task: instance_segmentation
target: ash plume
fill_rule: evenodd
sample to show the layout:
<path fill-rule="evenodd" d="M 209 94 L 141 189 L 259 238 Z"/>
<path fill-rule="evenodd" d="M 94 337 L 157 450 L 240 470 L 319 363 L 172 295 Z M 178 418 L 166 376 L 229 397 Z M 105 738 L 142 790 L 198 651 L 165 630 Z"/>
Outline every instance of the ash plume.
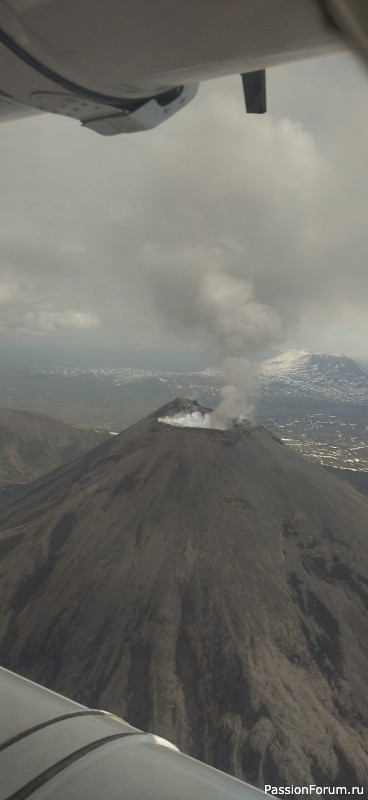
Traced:
<path fill-rule="evenodd" d="M 243 263 L 239 265 L 239 252 L 227 254 L 223 241 L 220 247 L 214 249 L 213 258 L 216 269 L 210 267 L 207 263 L 195 264 L 189 269 L 185 268 L 168 273 L 163 269 L 156 283 L 155 295 L 158 307 L 169 329 L 186 338 L 195 337 L 208 346 L 216 353 L 225 375 L 225 384 L 221 391 L 221 402 L 211 418 L 218 427 L 224 427 L 235 418 L 251 416 L 250 392 L 253 384 L 255 370 L 254 363 L 259 353 L 272 343 L 283 339 L 283 328 L 280 313 L 267 304 L 259 302 L 256 296 L 253 283 L 249 275 L 242 275 L 246 270 Z"/>

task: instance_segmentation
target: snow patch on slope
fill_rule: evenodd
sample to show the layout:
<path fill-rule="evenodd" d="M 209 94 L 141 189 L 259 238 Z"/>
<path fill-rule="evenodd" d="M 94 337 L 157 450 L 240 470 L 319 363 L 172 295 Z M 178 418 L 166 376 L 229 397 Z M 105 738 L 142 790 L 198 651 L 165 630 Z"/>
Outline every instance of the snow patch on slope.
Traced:
<path fill-rule="evenodd" d="M 290 350 L 262 363 L 259 372 L 259 382 L 267 393 L 276 390 L 287 391 L 288 395 L 320 398 L 361 405 L 368 402 L 368 371 L 352 359 L 340 354 L 326 354 L 309 351 L 301 348 Z"/>

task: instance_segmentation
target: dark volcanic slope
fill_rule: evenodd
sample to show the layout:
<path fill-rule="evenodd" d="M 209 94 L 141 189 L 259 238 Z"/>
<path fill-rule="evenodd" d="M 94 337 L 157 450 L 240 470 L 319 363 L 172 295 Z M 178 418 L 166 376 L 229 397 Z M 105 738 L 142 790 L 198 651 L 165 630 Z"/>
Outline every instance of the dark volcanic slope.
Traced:
<path fill-rule="evenodd" d="M 113 710 L 137 726 L 160 733 L 194 755 L 255 783 L 367 785 L 368 717 L 368 501 L 284 445 L 262 427 L 241 427 L 226 431 L 175 428 L 156 422 L 167 406 L 85 456 L 26 487 L 13 503 L 9 500 L 0 507 L 1 647 L 3 664 L 83 702 Z M 168 410 L 182 406 L 177 400 Z"/>

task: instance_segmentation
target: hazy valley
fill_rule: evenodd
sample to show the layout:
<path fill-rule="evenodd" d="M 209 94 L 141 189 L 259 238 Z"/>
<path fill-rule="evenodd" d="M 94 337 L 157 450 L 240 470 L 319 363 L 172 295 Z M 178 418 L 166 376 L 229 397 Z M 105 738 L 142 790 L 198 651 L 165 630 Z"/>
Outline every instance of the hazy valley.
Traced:
<path fill-rule="evenodd" d="M 368 372 L 354 361 L 343 356 L 333 356 L 296 350 L 262 363 L 252 398 L 255 420 L 271 429 L 290 446 L 341 475 L 362 491 L 368 491 Z M 36 412 L 57 418 L 71 425 L 101 431 L 120 432 L 160 405 L 178 396 L 189 397 L 213 408 L 219 403 L 224 377 L 219 369 L 212 369 L 190 373 L 170 373 L 124 368 L 80 368 L 56 367 L 0 373 L 0 406 Z"/>

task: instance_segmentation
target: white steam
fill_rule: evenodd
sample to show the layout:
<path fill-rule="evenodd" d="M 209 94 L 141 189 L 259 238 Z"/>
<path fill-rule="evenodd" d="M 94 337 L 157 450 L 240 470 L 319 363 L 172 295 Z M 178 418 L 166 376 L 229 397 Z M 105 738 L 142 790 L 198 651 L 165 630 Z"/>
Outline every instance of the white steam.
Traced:
<path fill-rule="evenodd" d="M 247 391 L 250 385 L 251 367 L 250 362 L 244 359 L 229 359 L 228 374 L 231 374 L 230 366 L 235 370 L 239 380 L 239 385 L 231 384 L 222 387 L 220 391 L 221 401 L 215 410 L 210 412 L 193 411 L 181 412 L 171 416 L 159 417 L 159 422 L 178 427 L 205 428 L 210 429 L 225 430 L 232 426 L 235 421 L 242 422 L 252 416 L 252 410 L 247 400 Z M 245 385 L 241 382 L 245 380 Z"/>
<path fill-rule="evenodd" d="M 158 422 L 176 427 L 183 427 L 207 429 L 226 430 L 236 422 L 241 423 L 245 422 L 245 417 L 237 414 L 229 417 L 227 412 L 231 410 L 230 396 L 233 389 L 237 392 L 236 387 L 226 386 L 223 391 L 227 396 L 217 409 L 211 412 L 191 411 L 193 412 L 180 412 L 174 415 L 169 415 L 158 418 Z M 238 404 L 236 399 L 233 409 L 237 410 Z M 230 405 L 223 406 L 226 401 Z"/>
<path fill-rule="evenodd" d="M 214 412 L 201 414 L 200 410 L 188 413 L 181 413 L 171 416 L 159 417 L 157 421 L 163 423 L 177 427 L 204 428 L 214 428 L 225 429 L 226 425 L 218 425 L 214 424 Z"/>

